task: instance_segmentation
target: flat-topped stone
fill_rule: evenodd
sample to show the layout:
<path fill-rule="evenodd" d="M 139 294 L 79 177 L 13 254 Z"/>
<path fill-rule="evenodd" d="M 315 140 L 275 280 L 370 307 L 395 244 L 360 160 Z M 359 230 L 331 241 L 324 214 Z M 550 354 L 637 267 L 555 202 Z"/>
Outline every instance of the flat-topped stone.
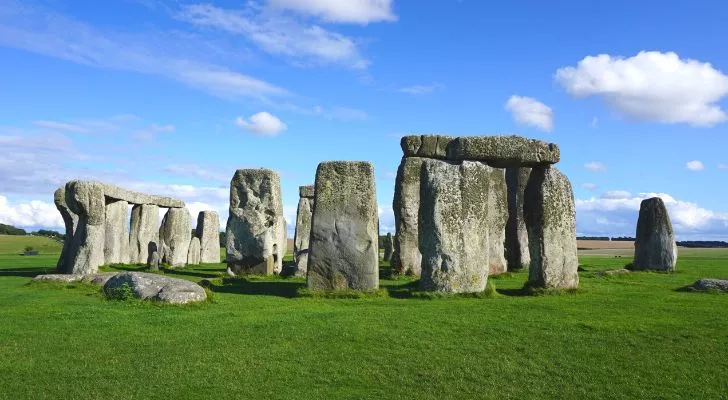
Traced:
<path fill-rule="evenodd" d="M 119 273 L 115 272 L 102 272 L 104 273 L 88 274 L 50 274 L 38 275 L 32 279 L 33 281 L 52 282 L 60 282 L 67 283 L 82 282 L 102 286 L 110 279 Z"/>
<path fill-rule="evenodd" d="M 300 186 L 299 189 L 299 196 L 303 198 L 313 198 L 315 194 L 315 186 L 313 185 L 306 185 L 304 186 Z"/>
<path fill-rule="evenodd" d="M 145 194 L 133 191 L 116 186 L 102 183 L 105 196 L 113 199 L 126 201 L 133 204 L 151 204 L 166 208 L 180 208 L 185 207 L 185 203 L 182 201 L 171 197 Z"/>
<path fill-rule="evenodd" d="M 482 136 L 460 137 L 453 139 L 447 147 L 447 159 L 457 161 L 466 160 L 486 162 L 488 165 L 501 168 L 510 167 L 519 167 L 524 166 L 528 167 L 543 166 L 558 163 L 560 159 L 560 152 L 557 145 L 538 140 L 525 138 L 515 135 L 508 136 Z"/>
<path fill-rule="evenodd" d="M 131 294 L 138 299 L 159 301 L 174 304 L 183 304 L 205 300 L 207 296 L 203 288 L 195 283 L 182 279 L 172 278 L 157 274 L 134 272 L 125 272 L 116 275 L 107 281 L 103 288 L 104 293 L 109 297 L 115 298 L 127 290 L 131 290 Z"/>
<path fill-rule="evenodd" d="M 419 157 L 443 159 L 447 158 L 447 150 L 448 146 L 454 137 L 443 135 L 432 134 L 430 135 L 410 135 L 402 137 L 400 144 L 404 154 L 407 157 Z"/>

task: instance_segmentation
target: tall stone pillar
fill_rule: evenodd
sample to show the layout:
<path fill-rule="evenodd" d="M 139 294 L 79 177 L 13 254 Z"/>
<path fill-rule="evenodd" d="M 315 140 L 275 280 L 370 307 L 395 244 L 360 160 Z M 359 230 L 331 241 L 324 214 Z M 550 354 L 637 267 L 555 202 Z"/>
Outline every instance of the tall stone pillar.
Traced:
<path fill-rule="evenodd" d="M 159 244 L 159 208 L 157 205 L 143 204 L 133 205 L 131 216 L 130 249 L 130 259 L 132 263 L 139 264 L 145 264 L 149 261 L 149 257 L 153 252 L 162 250 Z"/>
<path fill-rule="evenodd" d="M 296 275 L 301 276 L 305 276 L 307 272 L 308 258 L 310 250 L 309 246 L 311 226 L 311 221 L 313 212 L 315 187 L 312 185 L 299 187 L 299 201 L 297 211 L 296 223 L 294 239 L 294 259 L 296 266 Z"/>
<path fill-rule="evenodd" d="M 129 217 L 129 212 L 128 203 L 122 200 L 116 201 L 107 201 L 106 207 L 105 228 L 105 241 L 104 254 L 105 264 L 128 264 L 130 260 L 129 235 L 128 225 Z"/>

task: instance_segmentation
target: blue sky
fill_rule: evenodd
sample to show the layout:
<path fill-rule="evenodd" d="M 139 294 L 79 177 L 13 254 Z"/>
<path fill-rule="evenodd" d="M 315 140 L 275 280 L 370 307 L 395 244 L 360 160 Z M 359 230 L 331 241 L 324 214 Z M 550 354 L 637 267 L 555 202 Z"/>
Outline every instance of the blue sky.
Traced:
<path fill-rule="evenodd" d="M 728 29 L 721 19 L 728 7 L 715 1 L 675 2 L 609 2 L 545 1 L 489 2 L 470 0 L 264 0 L 252 1 L 112 0 L 106 1 L 0 0 L 0 141 L 5 159 L 0 161 L 0 222 L 31 228 L 62 228 L 61 219 L 52 203 L 53 190 L 69 179 L 97 179 L 142 191 L 173 195 L 184 199 L 194 214 L 201 209 L 217 209 L 226 218 L 229 180 L 236 168 L 267 167 L 281 172 L 284 202 L 289 223 L 295 216 L 298 186 L 313 182 L 317 163 L 328 159 L 367 160 L 375 164 L 382 230 L 393 230 L 391 203 L 396 169 L 401 156 L 398 139 L 405 134 L 436 133 L 462 135 L 515 133 L 560 144 L 562 159 L 558 166 L 571 180 L 577 202 L 578 234 L 633 235 L 640 200 L 656 194 L 665 199 L 680 239 L 728 239 L 728 140 L 725 108 L 728 89 L 728 55 L 721 51 Z"/>

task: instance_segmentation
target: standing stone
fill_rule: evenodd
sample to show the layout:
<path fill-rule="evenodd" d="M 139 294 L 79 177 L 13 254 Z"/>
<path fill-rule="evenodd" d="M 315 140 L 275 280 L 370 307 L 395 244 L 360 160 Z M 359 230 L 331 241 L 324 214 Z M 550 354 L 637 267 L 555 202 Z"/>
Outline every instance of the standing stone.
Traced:
<path fill-rule="evenodd" d="M 373 290 L 378 288 L 379 257 L 378 248 L 378 216 L 373 165 L 367 162 L 333 161 L 319 164 L 316 175 L 314 208 L 310 241 L 310 252 L 308 262 L 307 285 L 310 290 Z"/>
<path fill-rule="evenodd" d="M 655 197 L 641 201 L 639 216 L 636 231 L 635 250 L 632 270 L 640 270 L 674 271 L 677 260 L 677 248 L 675 236 L 667 210 L 661 198 Z"/>
<path fill-rule="evenodd" d="M 274 273 L 279 275 L 282 271 L 283 265 L 283 261 L 287 251 L 288 238 L 287 237 L 288 234 L 287 229 L 287 221 L 285 218 L 281 218 L 279 228 L 279 238 L 278 242 L 276 263 L 274 266 Z"/>
<path fill-rule="evenodd" d="M 130 251 L 130 255 L 131 263 L 142 264 L 148 262 L 151 246 L 155 252 L 160 250 L 159 241 L 159 207 L 155 205 L 142 204 L 133 206 L 131 214 Z"/>
<path fill-rule="evenodd" d="M 394 237 L 394 243 L 393 254 L 391 263 L 393 270 L 401 274 L 420 276 L 422 257 L 419 249 L 418 232 L 420 201 L 420 174 L 425 158 L 413 157 L 403 157 L 396 176 L 393 206 L 396 233 Z M 403 142 L 409 137 L 404 137 Z"/>
<path fill-rule="evenodd" d="M 280 242 L 285 224 L 283 218 L 283 212 L 280 179 L 277 173 L 268 169 L 241 169 L 236 171 L 231 181 L 229 216 L 226 229 L 226 246 L 228 274 L 234 275 L 249 274 L 270 275 L 280 268 L 286 245 Z"/>
<path fill-rule="evenodd" d="M 524 200 L 524 215 L 528 232 L 531 261 L 529 272 L 529 286 L 543 288 L 576 288 L 579 282 L 577 252 L 575 214 L 574 198 L 571 185 L 567 177 L 554 167 L 538 167 L 532 169 L 525 191 Z"/>
<path fill-rule="evenodd" d="M 296 266 L 296 270 L 295 274 L 299 276 L 305 276 L 307 272 L 309 249 L 309 245 L 311 226 L 311 220 L 313 211 L 315 187 L 312 185 L 299 187 L 299 197 L 294 238 L 294 259 Z"/>
<path fill-rule="evenodd" d="M 160 253 L 156 250 L 152 250 L 149 254 L 147 262 L 147 265 L 150 270 L 157 271 L 159 270 L 160 258 L 161 260 Z"/>
<path fill-rule="evenodd" d="M 421 289 L 454 293 L 465 292 L 480 292 L 485 289 L 489 272 L 488 267 L 489 251 L 488 240 L 489 230 L 488 205 L 491 173 L 492 169 L 483 163 L 466 161 L 457 163 L 428 159 L 423 163 L 420 198 L 419 227 L 419 247 L 422 254 L 422 272 L 420 282 Z"/>
<path fill-rule="evenodd" d="M 531 168 L 523 167 L 506 168 L 506 181 L 508 193 L 508 219 L 506 227 L 506 252 L 509 271 L 514 271 L 529 267 L 530 263 L 530 256 L 528 244 L 528 232 L 526 228 L 523 212 L 524 193 L 529 176 L 531 172 Z"/>
<path fill-rule="evenodd" d="M 129 210 L 127 201 L 111 201 L 106 205 L 105 228 L 105 243 L 104 254 L 105 264 L 129 264 L 130 260 L 129 235 L 128 226 L 128 218 Z"/>
<path fill-rule="evenodd" d="M 188 250 L 187 259 L 187 265 L 196 265 L 200 264 L 201 249 L 200 240 L 197 236 L 191 238 Z"/>
<path fill-rule="evenodd" d="M 489 179 L 488 200 L 489 234 L 488 238 L 489 246 L 489 275 L 495 275 L 503 273 L 507 271 L 507 265 L 504 246 L 505 238 L 505 229 L 508 218 L 507 189 L 505 179 L 505 170 L 498 168 L 492 168 Z"/>
<path fill-rule="evenodd" d="M 391 233 L 387 233 L 385 237 L 383 245 L 384 249 L 383 260 L 389 262 L 391 262 L 393 250 L 393 238 Z"/>
<path fill-rule="evenodd" d="M 98 267 L 104 264 L 105 228 L 104 224 L 105 218 L 105 198 L 102 184 L 94 181 L 71 181 L 66 184 L 66 192 L 65 199 L 72 213 L 78 215 L 78 222 L 66 256 L 68 261 L 67 272 L 74 274 L 92 274 L 98 272 Z"/>
<path fill-rule="evenodd" d="M 219 216 L 216 211 L 201 211 L 198 215 L 196 231 L 196 235 L 199 239 L 200 245 L 200 259 L 199 263 L 220 263 L 220 242 L 219 235 L 220 227 Z"/>
<path fill-rule="evenodd" d="M 189 212 L 186 208 L 169 208 L 163 219 L 159 233 L 159 240 L 163 250 L 163 261 L 173 267 L 185 266 L 187 262 L 188 253 L 191 237 L 191 218 Z"/>
<path fill-rule="evenodd" d="M 63 219 L 65 227 L 65 237 L 62 251 L 57 264 L 57 273 L 70 274 L 72 270 L 71 262 L 69 258 L 70 249 L 74 234 L 78 221 L 78 216 L 71 211 L 66 201 L 66 188 L 64 186 L 57 189 L 54 194 L 54 202 Z"/>

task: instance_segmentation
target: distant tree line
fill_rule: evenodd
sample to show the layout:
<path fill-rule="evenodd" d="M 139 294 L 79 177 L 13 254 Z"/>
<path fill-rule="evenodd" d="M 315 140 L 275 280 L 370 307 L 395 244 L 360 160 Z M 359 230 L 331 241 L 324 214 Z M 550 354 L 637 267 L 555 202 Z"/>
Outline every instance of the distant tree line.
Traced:
<path fill-rule="evenodd" d="M 0 234 L 7 235 L 25 235 L 27 234 L 25 230 L 9 225 L 4 224 L 0 224 Z"/>
<path fill-rule="evenodd" d="M 692 248 L 728 248 L 728 242 L 722 241 L 678 241 L 677 244 L 678 246 Z"/>
<path fill-rule="evenodd" d="M 55 231 L 42 229 L 34 232 L 28 233 L 26 230 L 9 225 L 3 224 L 0 223 L 0 234 L 5 235 L 23 236 L 28 235 L 39 236 L 43 236 L 59 240 L 64 240 L 65 235 Z"/>
<path fill-rule="evenodd" d="M 633 237 L 615 237 L 611 238 L 611 241 L 635 241 L 635 238 Z"/>
<path fill-rule="evenodd" d="M 577 237 L 577 240 L 590 240 L 605 241 L 609 241 L 610 239 L 609 237 L 605 237 L 589 236 L 581 236 Z"/>

